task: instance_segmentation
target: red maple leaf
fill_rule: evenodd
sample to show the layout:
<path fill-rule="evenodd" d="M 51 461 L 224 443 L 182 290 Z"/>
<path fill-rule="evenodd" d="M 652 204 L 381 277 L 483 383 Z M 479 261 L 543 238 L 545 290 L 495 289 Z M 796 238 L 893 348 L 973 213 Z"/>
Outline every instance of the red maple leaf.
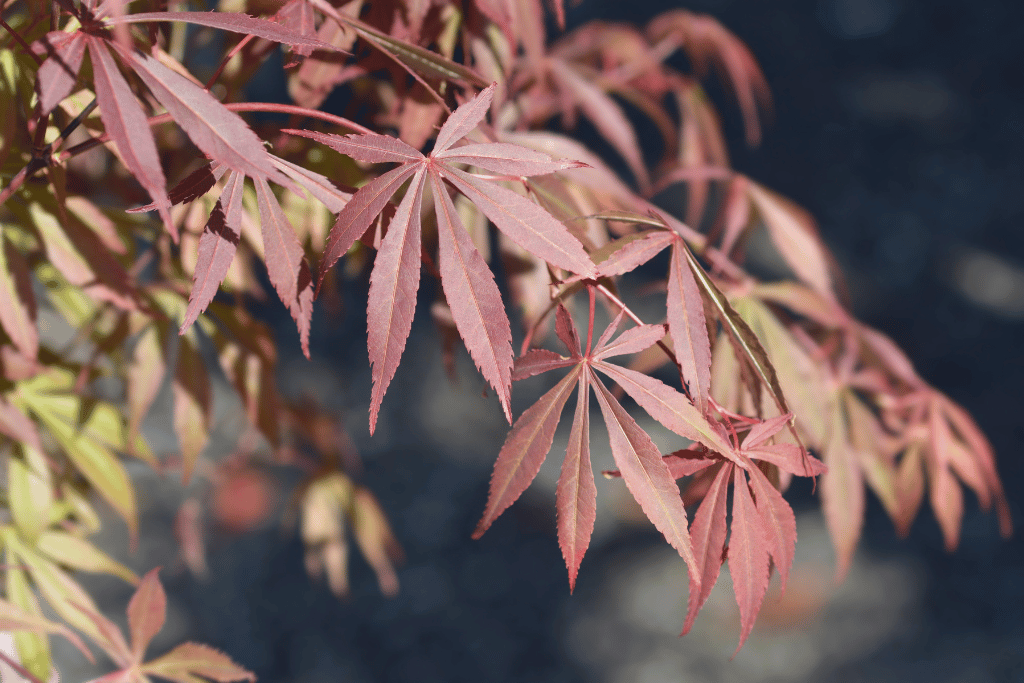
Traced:
<path fill-rule="evenodd" d="M 492 85 L 458 108 L 448 119 L 437 135 L 433 151 L 428 156 L 398 139 L 377 134 L 339 136 L 299 130 L 285 131 L 311 138 L 359 161 L 398 163 L 398 167 L 365 184 L 341 210 L 328 238 L 318 280 L 321 284 L 327 271 L 367 230 L 405 181 L 412 179 L 381 242 L 371 276 L 367 314 L 369 355 L 372 366 L 373 387 L 370 411 L 370 432 L 374 431 L 381 402 L 400 361 L 411 328 L 420 276 L 422 203 L 428 187 L 434 203 L 439 237 L 439 267 L 442 285 L 457 328 L 474 362 L 498 395 L 507 418 L 511 421 L 510 392 L 513 358 L 510 327 L 494 277 L 463 226 L 450 197 L 445 181 L 470 199 L 506 236 L 552 265 L 591 278 L 596 268 L 579 242 L 566 227 L 538 205 L 511 190 L 458 168 L 463 165 L 481 168 L 511 180 L 581 166 L 578 162 L 554 161 L 547 155 L 507 143 L 470 143 L 457 148 L 453 145 L 477 127 L 487 112 L 496 86 Z"/>

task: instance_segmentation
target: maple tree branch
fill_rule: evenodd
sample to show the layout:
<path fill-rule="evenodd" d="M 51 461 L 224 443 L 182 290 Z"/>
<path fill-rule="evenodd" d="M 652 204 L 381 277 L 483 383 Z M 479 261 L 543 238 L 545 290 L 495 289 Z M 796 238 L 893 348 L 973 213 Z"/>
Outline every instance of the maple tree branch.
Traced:
<path fill-rule="evenodd" d="M 44 148 L 35 151 L 31 160 L 14 176 L 9 184 L 0 191 L 0 207 L 24 184 L 27 179 L 53 162 L 51 158 L 55 150 L 81 123 L 92 111 L 98 105 L 95 97 L 91 103 L 84 108 L 82 112 L 61 131 L 57 138 Z M 67 157 L 61 156 L 60 163 L 64 162 Z M 45 126 L 41 126 L 42 127 L 45 133 Z"/>

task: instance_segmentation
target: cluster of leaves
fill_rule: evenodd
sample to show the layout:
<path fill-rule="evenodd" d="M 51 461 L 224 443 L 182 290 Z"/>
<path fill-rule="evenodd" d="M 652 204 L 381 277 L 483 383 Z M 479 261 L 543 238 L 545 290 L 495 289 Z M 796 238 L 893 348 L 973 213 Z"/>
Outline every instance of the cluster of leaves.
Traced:
<path fill-rule="evenodd" d="M 137 503 L 123 457 L 216 480 L 239 460 L 295 465 L 308 474 L 295 496 L 310 574 L 325 573 L 335 594 L 347 592 L 347 528 L 376 572 L 384 593 L 397 591 L 398 545 L 372 492 L 356 483 L 357 461 L 335 415 L 278 396 L 274 337 L 250 312 L 264 298 L 263 273 L 294 320 L 307 357 L 315 296 L 336 312 L 341 257 L 350 278 L 370 269 L 367 308 L 371 433 L 408 341 L 423 269 L 441 283 L 432 314 L 445 341 L 449 367 L 460 339 L 512 423 L 512 382 L 552 370 L 569 372 L 515 421 L 497 459 L 478 536 L 527 489 L 547 454 L 573 385 L 579 394 L 557 492 L 558 536 L 573 587 L 594 526 L 596 491 L 590 453 L 590 389 L 595 392 L 620 478 L 690 570 L 689 630 L 727 559 L 742 619 L 741 646 L 753 626 L 773 570 L 786 582 L 797 542 L 794 514 L 782 495 L 794 476 L 815 477 L 843 576 L 856 546 L 869 488 L 905 534 L 927 493 L 950 549 L 956 545 L 966 484 L 1009 534 L 1010 518 L 989 445 L 969 415 L 926 383 L 890 339 L 854 319 L 841 302 L 841 281 L 809 215 L 730 167 L 722 130 L 698 79 L 715 66 L 740 103 L 750 143 L 760 138 L 760 115 L 770 102 L 764 77 L 743 43 L 710 17 L 673 9 L 641 28 L 593 22 L 548 43 L 540 0 L 350 2 L 288 0 L 265 7 L 224 0 L 216 12 L 172 12 L 117 0 L 30 0 L 4 7 L 0 47 L 0 101 L 11 104 L 0 134 L 0 432 L 8 465 L 7 524 L 0 531 L 6 558 L 5 614 L 29 674 L 44 679 L 51 668 L 47 633 L 76 634 L 43 618 L 37 594 L 66 622 L 96 642 L 120 667 L 105 679 L 240 680 L 249 674 L 203 646 L 186 645 L 143 665 L 142 652 L 162 620 L 163 592 L 150 572 L 129 607 L 132 647 L 104 619 L 69 570 L 104 571 L 137 583 L 137 577 L 87 541 L 100 523 L 88 493 L 97 493 L 138 534 Z M 203 460 L 215 411 L 207 358 L 215 357 L 249 420 L 234 460 L 215 466 Z M 655 295 L 665 320 L 644 322 L 620 294 L 621 280 L 668 249 L 667 270 Z M 245 88 L 273 50 L 287 49 L 290 104 L 245 101 Z M 763 230 L 792 272 L 792 280 L 764 283 L 743 270 L 744 246 L 753 230 Z M 176 455 L 152 453 L 141 424 L 165 385 L 173 391 Z M 205 568 L 200 498 L 189 498 L 177 519 L 184 561 L 197 573 Z M 680 438 L 678 450 L 664 455 L 619 400 L 622 392 Z M 617 157 L 605 160 L 552 124 L 570 130 L 582 114 Z M 635 125 L 652 125 L 663 138 L 663 157 L 651 164 L 640 147 Z M 317 109 L 338 88 L 350 95 L 358 122 Z M 240 114 L 259 110 L 288 115 L 289 126 L 254 130 Z M 519 357 L 495 272 L 501 273 L 524 333 Z M 216 69 L 185 58 L 213 37 L 224 42 Z M 615 321 L 594 340 L 598 296 Z M 652 202 L 671 193 L 683 207 L 685 222 Z M 585 344 L 569 311 L 589 302 Z M 552 329 L 568 356 L 542 348 Z M 697 74 L 673 66 L 681 50 Z M 669 385 L 652 375 L 665 364 L 672 368 Z M 562 0 L 551 1 L 555 19 L 564 25 Z M 612 167 L 621 161 L 631 176 L 627 182 Z"/>

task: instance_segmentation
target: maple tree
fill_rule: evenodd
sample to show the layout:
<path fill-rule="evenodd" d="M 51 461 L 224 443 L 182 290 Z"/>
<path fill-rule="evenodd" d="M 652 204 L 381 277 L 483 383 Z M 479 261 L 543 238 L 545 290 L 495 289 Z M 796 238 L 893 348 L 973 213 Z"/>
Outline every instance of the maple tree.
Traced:
<path fill-rule="evenodd" d="M 843 577 L 856 548 L 869 489 L 905 535 L 927 495 L 950 550 L 957 545 L 966 485 L 1009 535 L 1011 518 L 988 441 L 965 411 L 922 379 L 892 340 L 855 319 L 843 303 L 841 278 L 808 213 L 731 167 L 719 121 L 700 84 L 710 66 L 716 67 L 740 104 L 749 143 L 757 144 L 769 89 L 749 49 L 713 18 L 679 9 L 664 13 L 642 28 L 594 21 L 548 42 L 540 0 L 494 0 L 374 3 L 287 0 L 253 6 L 224 2 L 215 12 L 169 11 L 162 2 L 28 0 L 3 6 L 0 97 L 11 113 L 2 124 L 0 212 L 0 431 L 7 468 L 4 585 L 0 622 L 16 634 L 20 672 L 44 680 L 52 669 L 48 633 L 67 637 L 91 657 L 78 631 L 107 653 L 118 669 L 99 680 L 245 680 L 253 676 L 212 648 L 190 643 L 144 662 L 145 646 L 162 625 L 165 600 L 155 569 L 141 579 L 88 540 L 101 526 L 91 493 L 122 517 L 134 540 L 140 533 L 135 489 L 123 458 L 261 491 L 247 467 L 257 461 L 296 466 L 306 475 L 295 495 L 309 574 L 324 574 L 336 594 L 348 591 L 346 534 L 351 533 L 386 594 L 396 593 L 399 545 L 374 494 L 356 481 L 353 448 L 329 410 L 280 397 L 275 386 L 276 344 L 270 328 L 254 316 L 264 276 L 294 320 L 307 358 L 316 297 L 336 309 L 340 260 L 369 269 L 367 343 L 372 379 L 369 414 L 371 434 L 409 338 L 423 271 L 441 283 L 431 313 L 445 341 L 445 362 L 451 369 L 459 341 L 494 392 L 511 428 L 497 458 L 477 538 L 528 488 L 546 457 L 573 388 L 578 396 L 556 494 L 557 533 L 572 591 L 596 521 L 596 490 L 590 452 L 591 390 L 608 431 L 614 472 L 689 569 L 690 601 L 682 632 L 688 632 L 727 561 L 741 617 L 740 648 L 753 627 L 773 571 L 787 582 L 797 540 L 794 513 L 782 495 L 794 477 L 814 478 Z M 215 466 L 201 461 L 213 419 L 213 390 L 203 356 L 209 346 L 240 399 L 250 426 L 233 457 Z M 74 571 L 105 572 L 139 585 L 128 607 L 129 644 L 74 579 Z M 172 387 L 178 454 L 157 457 L 140 428 L 166 378 Z M 666 262 L 663 286 L 645 294 L 663 305 L 664 319 L 644 321 L 627 302 L 621 276 Z M 291 103 L 247 101 L 244 87 L 275 50 L 284 50 Z M 743 269 L 745 241 L 762 228 L 793 274 L 790 280 L 764 282 Z M 176 519 L 183 560 L 196 573 L 205 571 L 201 500 L 192 496 Z M 510 401 L 514 381 L 560 369 L 566 373 L 515 420 Z M 677 450 L 663 455 L 621 400 L 622 394 L 680 438 Z M 216 66 L 187 59 L 187 46 L 208 30 L 224 40 Z M 604 159 L 569 134 L 582 114 L 618 158 Z M 663 157 L 650 164 L 635 131 L 641 117 L 662 136 Z M 348 93 L 359 121 L 318 109 L 336 88 Z M 682 220 L 652 201 L 667 190 L 683 198 Z M 289 123 L 252 126 L 243 113 L 282 113 Z M 598 300 L 614 320 L 595 340 Z M 685 51 L 697 74 L 679 71 L 669 57 Z M 264 512 L 258 501 L 252 513 L 229 517 L 240 527 Z M 564 30 L 563 2 L 552 0 L 549 9 Z M 513 349 L 513 321 L 522 324 L 521 352 Z M 545 348 L 551 331 L 567 355 Z M 63 622 L 44 618 L 39 596 Z"/>

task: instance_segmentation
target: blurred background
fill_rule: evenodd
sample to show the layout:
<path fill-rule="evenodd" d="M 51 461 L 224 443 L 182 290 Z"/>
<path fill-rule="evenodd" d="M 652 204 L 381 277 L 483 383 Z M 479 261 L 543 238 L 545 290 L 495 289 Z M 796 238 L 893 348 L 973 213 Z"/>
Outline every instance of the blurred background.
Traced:
<path fill-rule="evenodd" d="M 422 301 L 410 346 L 387 397 L 376 437 L 366 434 L 369 380 L 359 287 L 347 290 L 344 320 L 314 320 L 312 363 L 300 358 L 291 320 L 281 315 L 282 392 L 309 393 L 343 414 L 366 465 L 363 480 L 379 497 L 405 550 L 398 597 L 384 598 L 363 558 L 352 552 L 350 598 L 341 601 L 305 575 L 299 536 L 272 518 L 256 531 L 237 535 L 220 526 L 210 533 L 207 580 L 192 578 L 177 561 L 170 520 L 184 494 L 177 482 L 146 478 L 142 544 L 126 561 L 141 572 L 159 564 L 170 595 L 169 622 L 150 651 L 152 656 L 187 638 L 221 648 L 268 683 L 338 681 L 489 682 L 852 681 L 1024 682 L 1024 542 L 1000 540 L 993 516 L 981 514 L 969 493 L 960 549 L 947 555 L 930 510 L 920 516 L 907 540 L 899 540 L 877 502 L 870 499 L 864 537 L 847 582 L 834 586 L 832 552 L 817 505 L 806 488 L 792 492 L 800 534 L 791 586 L 780 600 L 774 583 L 753 635 L 736 659 L 729 661 L 738 637 L 738 615 L 726 573 L 689 636 L 678 638 L 686 608 L 685 564 L 631 505 L 620 481 L 599 480 L 599 524 L 572 597 L 555 537 L 554 484 L 569 425 L 559 435 L 539 480 L 478 542 L 469 538 L 485 502 L 490 470 L 507 430 L 494 396 L 481 401 L 484 385 L 463 356 L 457 386 L 447 383 L 439 359 L 440 346 Z M 775 98 L 775 116 L 759 149 L 746 148 L 735 103 L 713 78 L 707 86 L 725 121 L 735 167 L 810 209 L 849 279 L 855 314 L 890 335 L 906 350 L 924 377 L 970 410 L 993 442 L 1018 528 L 1021 524 L 1024 350 L 1024 3 L 989 0 L 692 0 L 682 6 L 713 15 L 750 45 L 766 74 Z M 595 18 L 643 22 L 668 7 L 665 3 L 586 0 L 568 12 L 571 27 Z M 131 589 L 115 579 L 88 580 L 113 617 L 122 614 Z M 75 652 L 58 649 L 66 681 L 84 680 L 90 670 Z M 594 424 L 592 441 L 597 469 L 611 462 L 603 432 Z M 515 390 L 517 415 L 544 386 L 524 383 Z M 123 529 L 107 523 L 108 547 L 124 553 Z M 225 436 L 238 426 L 229 409 L 219 424 Z M 164 430 L 158 405 L 149 428 Z M 275 500 L 278 512 L 286 508 L 286 487 Z"/>

